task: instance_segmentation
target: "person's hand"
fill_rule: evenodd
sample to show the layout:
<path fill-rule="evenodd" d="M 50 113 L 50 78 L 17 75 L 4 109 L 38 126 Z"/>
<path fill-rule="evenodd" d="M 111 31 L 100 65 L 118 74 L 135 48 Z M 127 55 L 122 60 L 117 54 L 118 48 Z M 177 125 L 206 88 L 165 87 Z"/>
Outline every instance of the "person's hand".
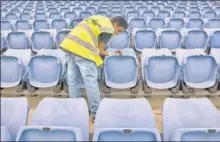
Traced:
<path fill-rule="evenodd" d="M 116 56 L 121 56 L 122 55 L 122 51 L 120 50 L 118 50 L 114 52 Z"/>

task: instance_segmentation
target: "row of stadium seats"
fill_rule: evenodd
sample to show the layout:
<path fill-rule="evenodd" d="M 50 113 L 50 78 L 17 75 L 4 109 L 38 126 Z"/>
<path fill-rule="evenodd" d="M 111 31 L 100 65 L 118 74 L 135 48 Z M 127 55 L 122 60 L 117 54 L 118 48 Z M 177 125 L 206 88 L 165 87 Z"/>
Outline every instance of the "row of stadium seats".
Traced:
<path fill-rule="evenodd" d="M 129 28 L 131 32 L 134 28 L 142 28 L 140 29 L 149 28 L 153 28 L 151 29 L 156 30 L 159 28 L 173 28 L 177 30 L 179 30 L 182 28 L 192 29 L 195 28 L 199 29 L 210 28 L 220 28 L 220 19 L 192 19 L 182 19 L 174 18 L 168 19 L 156 18 L 148 19 L 138 18 L 132 17 L 134 18 L 129 19 Z M 52 19 L 46 20 L 16 20 L 10 21 L 6 20 L 0 21 L 1 25 L 1 31 L 8 30 L 14 30 L 12 31 L 21 30 L 28 30 L 33 29 L 36 31 L 44 29 L 55 29 L 58 31 L 65 29 L 73 28 L 74 27 L 84 19 L 81 18 L 71 20 L 67 19 L 67 20 L 62 19 L 50 20 Z"/>
<path fill-rule="evenodd" d="M 164 101 L 162 116 L 163 124 L 163 133 L 160 135 L 159 131 L 156 126 L 156 120 L 152 109 L 147 100 L 143 98 L 137 99 L 110 99 L 104 98 L 100 104 L 96 116 L 94 130 L 93 141 L 175 141 L 218 141 L 220 138 L 220 114 L 212 103 L 207 98 L 193 99 L 173 99 L 169 98 Z M 27 118 L 29 111 L 29 106 L 27 98 L 1 98 L 1 141 L 72 141 L 89 141 L 89 117 L 88 108 L 86 102 L 83 98 L 73 99 L 44 98 L 39 104 L 32 115 L 29 126 L 27 126 Z"/>
<path fill-rule="evenodd" d="M 139 91 L 139 87 L 142 86 L 142 90 L 147 94 L 151 93 L 154 90 L 168 90 L 175 94 L 182 90 L 183 93 L 192 93 L 199 89 L 202 90 L 207 90 L 211 93 L 217 92 L 220 88 L 219 84 L 220 80 L 220 50 L 216 48 L 211 49 L 209 56 L 202 49 L 177 49 L 174 56 L 171 51 L 167 49 L 143 49 L 141 56 L 141 66 L 139 62 L 134 50 L 131 48 L 126 48 L 121 50 L 123 55 L 121 56 L 107 56 L 104 61 L 104 66 L 99 69 L 99 76 L 98 80 L 100 85 L 101 90 L 105 93 L 110 93 L 111 89 L 130 89 L 131 93 L 136 93 Z M 21 92 L 27 88 L 29 92 L 34 93 L 36 89 L 47 88 L 53 88 L 53 92 L 58 93 L 62 90 L 62 86 L 64 85 L 64 89 L 68 94 L 68 86 L 67 82 L 66 65 L 67 60 L 66 55 L 61 49 L 53 49 L 49 50 L 45 49 L 39 50 L 35 56 L 31 56 L 31 49 L 25 49 L 21 50 L 15 49 L 8 49 L 1 57 L 1 88 L 11 88 L 15 87 L 17 92 Z M 79 87 L 86 88 L 83 84 L 82 76 L 79 76 Z M 110 49 L 107 51 L 115 51 L 118 49 Z"/>
<path fill-rule="evenodd" d="M 118 11 L 112 10 L 110 13 L 107 9 L 106 11 L 102 10 L 91 12 L 93 11 L 85 11 L 77 9 L 73 9 L 73 13 L 72 11 L 68 12 L 60 12 L 62 13 L 56 12 L 48 12 L 36 10 L 36 12 L 31 12 L 31 11 L 28 13 L 23 12 L 19 13 L 12 13 L 10 12 L 6 14 L 3 14 L 1 19 L 4 20 L 14 20 L 23 19 L 27 20 L 27 18 L 30 20 L 34 19 L 38 20 L 47 19 L 58 19 L 69 18 L 70 16 L 68 15 L 72 15 L 71 17 L 86 18 L 87 17 L 95 14 L 98 15 L 100 14 L 106 16 L 113 17 L 116 15 L 125 16 L 128 21 L 129 16 L 142 17 L 144 17 L 145 19 L 146 16 L 158 18 L 184 18 L 207 18 L 212 19 L 219 18 L 219 15 L 217 15 L 217 12 L 213 11 L 203 12 L 199 12 L 171 11 L 160 11 L 156 12 L 150 9 L 151 10 L 145 10 L 143 9 L 135 11 L 135 10 L 130 9 L 123 13 L 124 12 L 116 10 Z"/>
<path fill-rule="evenodd" d="M 179 48 L 194 49 L 202 49 L 207 52 L 210 48 L 220 48 L 220 43 L 218 39 L 220 38 L 220 32 L 218 29 L 210 30 L 205 31 L 197 29 L 185 30 L 187 29 L 182 29 L 181 32 L 173 29 L 160 29 L 155 32 L 151 29 L 134 29 L 132 35 L 128 31 L 124 31 L 117 35 L 114 35 L 107 44 L 107 48 L 118 49 L 122 49 L 132 47 L 138 52 L 140 52 L 146 48 L 154 48 L 175 50 Z M 26 49 L 31 48 L 33 52 L 37 52 L 42 49 L 50 49 L 59 48 L 59 45 L 65 37 L 69 34 L 70 30 L 64 30 L 57 32 L 54 30 L 44 30 L 35 32 L 31 30 L 20 30 L 22 31 L 9 32 L 1 35 L 1 51 L 4 51 L 6 49 Z"/>

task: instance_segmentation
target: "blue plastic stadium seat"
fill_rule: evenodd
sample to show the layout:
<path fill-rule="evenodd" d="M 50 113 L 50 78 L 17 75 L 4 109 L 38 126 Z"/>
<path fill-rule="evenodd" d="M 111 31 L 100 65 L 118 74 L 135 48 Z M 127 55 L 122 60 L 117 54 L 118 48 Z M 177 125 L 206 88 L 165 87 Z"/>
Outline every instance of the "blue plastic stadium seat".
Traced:
<path fill-rule="evenodd" d="M 18 20 L 18 16 L 16 14 L 12 13 L 8 13 L 7 15 L 6 13 L 5 19 L 8 20 Z"/>
<path fill-rule="evenodd" d="M 129 48 L 125 48 L 127 49 L 121 49 L 123 56 L 109 56 L 105 58 L 104 65 L 104 77 L 105 83 L 108 87 L 113 88 L 120 89 L 124 89 L 131 88 L 136 86 L 138 81 L 138 63 L 136 55 L 133 49 Z M 118 49 L 110 49 L 107 51 L 114 52 Z M 120 68 L 123 68 L 124 70 L 125 71 L 121 72 Z"/>
<path fill-rule="evenodd" d="M 38 55 L 40 56 L 33 56 L 30 61 L 28 66 L 29 70 L 28 74 L 29 84 L 34 87 L 39 88 L 43 88 L 54 87 L 60 83 L 61 77 L 62 67 L 60 59 L 56 57 L 52 56 Z M 45 72 L 46 69 L 49 72 Z"/>
<path fill-rule="evenodd" d="M 156 128 L 156 123 L 154 115 L 151 107 L 147 100 L 142 98 L 138 99 L 110 99 L 104 98 L 101 102 L 99 106 L 99 108 L 96 115 L 95 125 L 95 129 L 93 139 L 93 141 L 161 141 L 161 138 L 159 133 L 157 129 Z"/>
<path fill-rule="evenodd" d="M 48 18 L 46 14 L 44 13 L 36 13 L 34 16 L 35 20 L 47 20 Z"/>
<path fill-rule="evenodd" d="M 1 98 L 1 141 L 6 141 L 6 140 L 10 141 L 14 141 L 16 140 L 16 136 L 21 126 L 25 126 L 27 124 L 27 120 L 29 109 L 28 101 L 27 98 L 23 97 L 19 97 L 21 98 Z"/>
<path fill-rule="evenodd" d="M 179 12 L 183 12 L 187 11 L 186 7 L 184 6 L 180 7 L 182 6 L 180 6 L 176 8 L 176 11 Z"/>
<path fill-rule="evenodd" d="M 83 21 L 83 19 L 77 18 L 78 19 L 73 19 L 70 24 L 70 28 L 73 28 L 74 27 L 78 24 Z"/>
<path fill-rule="evenodd" d="M 179 32 L 175 30 L 166 30 L 162 32 L 159 38 L 159 44 L 160 48 L 165 48 L 170 49 L 172 50 L 177 48 L 181 48 L 182 41 L 182 37 L 180 33 L 181 32 Z M 171 39 L 173 40 L 170 40 Z"/>
<path fill-rule="evenodd" d="M 217 16 L 216 12 L 212 11 L 210 12 L 205 12 L 202 17 L 204 18 L 213 19 L 217 18 Z"/>
<path fill-rule="evenodd" d="M 48 8 L 47 12 L 52 13 L 57 13 L 59 11 L 55 8 Z"/>
<path fill-rule="evenodd" d="M 172 16 L 172 18 L 177 18 L 182 19 L 186 17 L 186 13 L 184 12 L 174 12 Z"/>
<path fill-rule="evenodd" d="M 163 140 L 166 141 L 218 141 L 220 137 L 220 135 L 218 125 L 219 121 L 217 121 L 217 110 L 210 100 L 206 99 L 208 98 L 186 99 L 175 99 L 167 98 L 164 103 L 163 108 Z"/>
<path fill-rule="evenodd" d="M 93 15 L 91 12 L 81 12 L 79 16 L 81 19 L 84 19 L 89 17 Z"/>
<path fill-rule="evenodd" d="M 163 10 L 166 11 L 170 12 L 170 13 L 174 11 L 174 8 L 171 6 L 166 6 L 166 8 L 165 6 Z"/>
<path fill-rule="evenodd" d="M 220 37 L 220 31 L 215 31 L 211 37 L 211 48 L 216 48 L 220 49 L 220 39 L 219 41 Z"/>
<path fill-rule="evenodd" d="M 154 49 L 146 49 L 142 51 L 142 74 L 143 78 L 144 92 L 147 93 L 151 93 L 151 90 L 154 89 L 169 89 L 176 88 L 176 91 L 180 90 L 179 89 L 179 77 L 180 69 L 178 61 L 176 57 L 172 56 L 171 52 L 167 49 L 160 49 L 162 50 Z M 163 72 L 163 74 L 160 73 Z"/>
<path fill-rule="evenodd" d="M 170 18 L 171 15 L 170 12 L 166 11 L 160 11 L 159 13 L 158 11 L 157 18 L 163 18 L 161 19 Z"/>
<path fill-rule="evenodd" d="M 49 32 L 43 31 L 38 31 L 40 32 L 35 32 L 33 33 L 31 38 L 32 42 L 32 45 L 31 46 L 33 51 L 36 52 L 41 49 L 51 49 L 53 46 L 53 39 Z"/>
<path fill-rule="evenodd" d="M 33 20 L 33 15 L 32 17 L 30 13 L 32 13 L 30 12 L 28 13 L 24 13 L 20 14 L 19 18 L 21 19 L 19 20 Z"/>
<path fill-rule="evenodd" d="M 35 20 L 33 24 L 33 29 L 36 31 L 44 29 L 50 29 L 50 26 L 47 20 Z"/>
<path fill-rule="evenodd" d="M 199 12 L 189 12 L 189 15 L 188 13 L 187 18 L 196 19 L 198 19 L 202 17 L 201 13 Z"/>
<path fill-rule="evenodd" d="M 68 29 L 69 26 L 68 25 L 66 21 L 67 20 L 59 19 L 55 19 L 57 20 L 53 20 L 51 24 L 51 28 L 53 29 L 57 29 L 55 30 L 59 31 L 63 29 Z"/>
<path fill-rule="evenodd" d="M 49 18 L 53 20 L 58 19 L 63 19 L 61 14 L 59 13 L 50 13 Z"/>
<path fill-rule="evenodd" d="M 120 32 L 118 35 L 114 35 L 109 41 L 108 44 L 108 48 L 116 49 L 120 49 L 129 48 L 130 42 L 129 35 L 128 31 L 122 31 L 124 32 Z"/>
<path fill-rule="evenodd" d="M 56 45 L 58 49 L 61 42 L 62 42 L 64 38 L 68 35 L 70 31 L 68 30 L 63 30 L 59 32 L 58 31 L 56 38 Z"/>
<path fill-rule="evenodd" d="M 148 48 L 155 48 L 156 46 L 156 42 L 157 38 L 155 32 L 151 30 L 138 30 L 134 35 L 134 46 L 135 50 L 141 52 L 143 49 Z"/>
<path fill-rule="evenodd" d="M 35 12 L 37 14 L 45 13 L 45 10 L 43 9 L 36 9 Z"/>
<path fill-rule="evenodd" d="M 155 16 L 154 12 L 150 11 L 144 11 L 142 15 L 140 16 L 145 19 L 146 23 L 149 19 L 151 19 L 155 18 Z"/>
<path fill-rule="evenodd" d="M 27 14 L 35 12 L 33 10 L 29 8 L 25 8 L 23 11 L 23 14 Z M 26 20 L 28 19 L 24 19 L 22 20 Z"/>
<path fill-rule="evenodd" d="M 70 19 L 71 20 L 76 18 L 78 16 L 73 12 L 66 12 L 64 15 L 64 19 Z"/>
<path fill-rule="evenodd" d="M 7 39 L 7 46 L 8 48 L 17 49 L 24 49 L 28 48 L 29 44 L 29 42 L 28 37 L 24 34 L 26 33 L 20 32 L 12 32 L 8 34 Z"/>
<path fill-rule="evenodd" d="M 118 16 L 120 16 L 124 17 L 123 13 L 120 11 L 112 11 L 110 15 L 111 18 Z"/>
<path fill-rule="evenodd" d="M 206 24 L 206 28 L 220 28 L 220 19 L 210 19 Z"/>
<path fill-rule="evenodd" d="M 139 7 L 137 10 L 140 16 L 141 15 L 145 12 L 143 11 L 147 11 L 149 9 L 145 6 L 141 6 L 143 7 Z"/>
<path fill-rule="evenodd" d="M 161 11 L 160 7 L 154 6 L 150 8 L 150 11 L 154 12 L 155 14 Z"/>
<path fill-rule="evenodd" d="M 126 19 L 128 22 L 132 19 L 134 18 L 138 18 L 139 17 L 139 13 L 136 11 L 128 11 L 126 14 Z"/>
<path fill-rule="evenodd" d="M 134 28 L 143 29 L 145 29 L 146 28 L 146 24 L 144 19 L 140 18 L 132 18 L 131 20 L 130 18 L 129 27 L 131 32 L 132 32 Z"/>
<path fill-rule="evenodd" d="M 201 89 L 210 88 L 216 85 L 217 75 L 217 64 L 214 58 L 210 56 L 206 55 L 198 55 L 196 56 L 190 56 L 184 61 L 183 72 L 183 76 L 184 84 L 182 85 L 185 85 L 191 88 Z"/>
<path fill-rule="evenodd" d="M 20 20 L 16 21 L 15 25 L 15 29 L 18 30 L 28 30 L 32 29 L 32 27 L 30 23 L 26 20 Z"/>
<path fill-rule="evenodd" d="M 108 17 L 108 12 L 104 11 L 98 11 L 97 10 L 96 15 L 100 15 Z"/>
<path fill-rule="evenodd" d="M 65 13 L 70 12 L 72 11 L 68 8 L 61 8 L 60 11 L 60 13 Z"/>
<path fill-rule="evenodd" d="M 12 30 L 12 26 L 10 22 L 11 21 L 0 21 L 1 23 L 1 30 Z"/>
<path fill-rule="evenodd" d="M 72 11 L 77 14 L 78 17 L 80 14 L 83 10 L 84 9 L 77 7 L 79 8 L 74 8 Z"/>
<path fill-rule="evenodd" d="M 167 25 L 167 28 L 173 28 L 177 30 L 181 30 L 179 29 L 184 28 L 185 24 L 184 20 L 183 19 L 179 19 L 175 18 L 176 19 L 170 19 Z"/>
<path fill-rule="evenodd" d="M 187 36 L 186 34 L 185 40 L 184 42 L 187 49 L 195 49 L 197 48 L 204 49 L 205 52 L 207 49 L 209 38 L 206 32 L 201 30 L 190 30 L 192 31 L 188 31 Z"/>
<path fill-rule="evenodd" d="M 186 28 L 194 29 L 192 28 L 203 29 L 204 27 L 204 23 L 202 19 L 189 19 L 189 20 L 186 25 Z"/>
<path fill-rule="evenodd" d="M 159 18 L 153 18 L 155 19 L 151 19 L 148 24 L 148 27 L 154 30 L 155 31 L 159 28 L 163 29 L 165 26 L 165 21 L 163 19 Z"/>
<path fill-rule="evenodd" d="M 83 98 L 66 99 L 48 98 L 44 98 L 38 105 L 34 113 L 33 113 L 31 121 L 30 126 L 24 127 L 21 128 L 17 137 L 17 141 L 84 141 L 82 140 L 88 141 L 89 139 L 89 117 L 88 108 L 86 102 Z"/>
<path fill-rule="evenodd" d="M 87 7 L 85 11 L 88 12 L 92 13 L 93 14 L 97 13 L 96 12 L 96 8 L 92 7 Z"/>

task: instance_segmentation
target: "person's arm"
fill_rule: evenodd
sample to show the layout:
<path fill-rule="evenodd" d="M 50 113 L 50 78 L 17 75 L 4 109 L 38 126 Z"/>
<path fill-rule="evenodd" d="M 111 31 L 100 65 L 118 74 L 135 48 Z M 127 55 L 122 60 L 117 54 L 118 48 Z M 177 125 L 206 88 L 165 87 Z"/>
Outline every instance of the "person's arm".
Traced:
<path fill-rule="evenodd" d="M 109 54 L 106 50 L 105 52 L 105 42 L 104 44 L 101 40 L 98 44 L 98 47 L 100 51 L 99 55 L 102 56 L 109 56 Z"/>

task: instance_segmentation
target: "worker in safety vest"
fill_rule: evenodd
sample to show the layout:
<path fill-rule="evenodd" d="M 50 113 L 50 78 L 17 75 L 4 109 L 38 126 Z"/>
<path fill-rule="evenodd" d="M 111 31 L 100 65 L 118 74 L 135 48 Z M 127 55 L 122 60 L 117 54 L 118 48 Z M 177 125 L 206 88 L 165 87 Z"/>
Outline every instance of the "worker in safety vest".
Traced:
<path fill-rule="evenodd" d="M 117 34 L 122 31 L 128 28 L 128 25 L 124 18 L 120 16 L 115 17 L 111 19 L 107 17 L 102 16 L 98 15 L 93 16 L 89 17 L 84 20 L 72 29 L 68 36 L 61 42 L 60 46 L 63 50 L 67 52 L 68 59 L 67 66 L 67 80 L 69 88 L 69 96 L 73 98 L 77 98 L 81 96 L 80 95 L 79 88 L 76 87 L 78 83 L 78 77 L 81 75 L 86 88 L 89 104 L 90 111 L 92 115 L 93 120 L 94 120 L 97 109 L 100 102 L 100 92 L 98 82 L 98 73 L 97 68 L 103 64 L 103 60 L 102 57 L 106 56 L 117 55 L 121 55 L 121 51 L 109 52 L 105 51 L 105 46 L 108 41 L 112 36 L 112 35 Z"/>

